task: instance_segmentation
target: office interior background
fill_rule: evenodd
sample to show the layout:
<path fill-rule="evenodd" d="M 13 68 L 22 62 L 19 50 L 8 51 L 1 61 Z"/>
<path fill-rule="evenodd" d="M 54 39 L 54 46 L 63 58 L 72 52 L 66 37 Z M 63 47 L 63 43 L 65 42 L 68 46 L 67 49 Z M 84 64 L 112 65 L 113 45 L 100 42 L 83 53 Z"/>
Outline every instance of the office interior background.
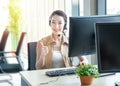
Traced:
<path fill-rule="evenodd" d="M 120 14 L 120 6 L 118 5 L 119 1 L 120 0 L 114 0 L 116 1 L 110 0 L 18 0 L 21 8 L 22 10 L 22 16 L 23 22 L 21 28 L 21 30 L 27 32 L 27 34 L 25 38 L 24 42 L 22 46 L 21 56 L 25 62 L 26 64 L 28 56 L 27 53 L 27 44 L 28 42 L 32 42 L 40 40 L 43 37 L 51 33 L 51 30 L 49 26 L 49 17 L 51 13 L 55 10 L 60 9 L 58 10 L 63 10 L 68 16 L 68 22 L 70 16 L 84 16 L 101 15 L 107 15 Z M 6 28 L 9 22 L 9 14 L 8 7 L 9 1 L 13 1 L 11 0 L 0 0 L 0 28 L 1 32 L 0 33 Z M 86 56 L 91 64 L 96 64 L 97 60 L 95 56 L 96 55 L 89 55 L 91 56 Z M 9 38 L 8 42 L 7 40 L 6 50 L 10 50 L 11 48 L 11 38 Z M 68 28 L 67 35 L 69 36 L 69 21 L 67 26 Z M 26 67 L 27 69 L 27 64 Z M 1 33 L 0 35 L 2 35 Z"/>

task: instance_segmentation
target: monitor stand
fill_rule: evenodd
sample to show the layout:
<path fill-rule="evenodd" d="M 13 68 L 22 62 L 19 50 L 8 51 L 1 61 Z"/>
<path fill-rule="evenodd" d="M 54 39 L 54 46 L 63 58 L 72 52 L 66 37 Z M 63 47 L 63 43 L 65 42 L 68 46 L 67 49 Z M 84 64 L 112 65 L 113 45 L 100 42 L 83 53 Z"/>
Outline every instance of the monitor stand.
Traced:
<path fill-rule="evenodd" d="M 120 86 L 120 82 L 115 82 L 115 86 Z"/>
<path fill-rule="evenodd" d="M 116 73 L 99 73 L 99 77 L 109 76 L 110 75 L 114 75 Z"/>

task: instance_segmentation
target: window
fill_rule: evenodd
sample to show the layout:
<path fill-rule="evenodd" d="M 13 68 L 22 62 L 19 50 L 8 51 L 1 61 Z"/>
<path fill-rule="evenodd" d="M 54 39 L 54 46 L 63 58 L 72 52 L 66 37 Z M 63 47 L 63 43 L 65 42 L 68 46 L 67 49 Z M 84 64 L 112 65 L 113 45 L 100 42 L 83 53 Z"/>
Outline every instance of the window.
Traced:
<path fill-rule="evenodd" d="M 83 16 L 84 14 L 84 5 L 83 0 L 78 1 L 80 2 L 80 16 Z"/>
<path fill-rule="evenodd" d="M 107 14 L 120 14 L 120 11 L 119 0 L 114 0 L 116 1 L 112 0 L 107 0 L 106 3 L 107 10 L 106 11 Z"/>

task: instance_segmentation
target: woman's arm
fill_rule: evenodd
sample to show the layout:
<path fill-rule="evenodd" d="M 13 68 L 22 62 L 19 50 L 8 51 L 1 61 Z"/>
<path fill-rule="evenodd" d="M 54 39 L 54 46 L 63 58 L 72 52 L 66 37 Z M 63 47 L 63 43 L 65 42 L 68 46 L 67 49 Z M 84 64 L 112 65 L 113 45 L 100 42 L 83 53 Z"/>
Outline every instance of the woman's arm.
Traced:
<path fill-rule="evenodd" d="M 45 57 L 48 52 L 48 47 L 46 45 L 45 47 L 42 40 L 41 40 L 37 43 L 36 54 L 36 69 L 43 69 L 45 64 Z"/>

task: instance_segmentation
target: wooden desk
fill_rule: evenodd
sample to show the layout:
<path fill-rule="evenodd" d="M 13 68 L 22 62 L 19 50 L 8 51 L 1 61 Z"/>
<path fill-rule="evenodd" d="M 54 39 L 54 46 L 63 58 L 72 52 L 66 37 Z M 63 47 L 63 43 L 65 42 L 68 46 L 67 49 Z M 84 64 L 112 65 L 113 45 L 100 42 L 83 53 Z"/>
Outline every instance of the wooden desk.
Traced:
<path fill-rule="evenodd" d="M 21 78 L 21 86 L 43 86 L 41 85 L 46 86 L 80 86 L 80 80 L 78 76 L 76 75 L 68 75 L 56 77 L 49 77 L 45 75 L 45 71 L 48 71 L 48 69 L 46 70 L 40 70 L 28 71 L 24 71 L 20 72 Z M 97 78 L 94 80 L 94 82 L 92 86 L 115 86 L 115 82 L 118 81 L 120 81 L 120 73 L 116 73 L 115 75 L 111 75 Z M 39 84 L 41 83 L 42 85 Z"/>

